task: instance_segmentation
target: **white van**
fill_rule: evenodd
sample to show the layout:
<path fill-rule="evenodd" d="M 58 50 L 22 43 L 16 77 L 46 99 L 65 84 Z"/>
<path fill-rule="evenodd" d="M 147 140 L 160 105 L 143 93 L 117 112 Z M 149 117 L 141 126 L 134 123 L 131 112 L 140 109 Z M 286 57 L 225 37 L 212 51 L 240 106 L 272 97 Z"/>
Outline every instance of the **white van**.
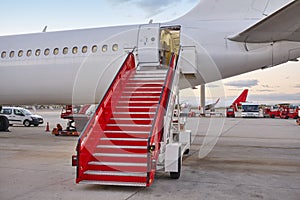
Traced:
<path fill-rule="evenodd" d="M 42 117 L 38 115 L 34 115 L 28 110 L 23 108 L 17 107 L 2 107 L 0 114 L 5 116 L 8 118 L 10 126 L 15 125 L 23 125 L 27 127 L 31 126 L 32 125 L 37 126 L 41 124 L 43 124 L 44 121 Z"/>

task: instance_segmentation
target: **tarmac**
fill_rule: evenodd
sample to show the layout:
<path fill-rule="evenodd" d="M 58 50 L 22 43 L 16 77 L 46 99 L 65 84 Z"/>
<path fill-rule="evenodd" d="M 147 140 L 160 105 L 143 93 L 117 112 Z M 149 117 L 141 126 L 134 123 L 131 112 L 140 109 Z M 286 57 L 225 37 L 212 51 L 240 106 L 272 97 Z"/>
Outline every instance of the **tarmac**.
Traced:
<path fill-rule="evenodd" d="M 193 136 L 190 154 L 184 157 L 182 172 L 180 179 L 176 180 L 170 179 L 169 174 L 162 172 L 157 173 L 154 184 L 149 188 L 90 185 L 75 185 L 75 168 L 71 166 L 71 157 L 75 152 L 78 137 L 54 136 L 45 131 L 45 125 L 38 127 L 10 127 L 10 132 L 0 133 L 0 199 L 4 200 L 63 199 L 61 200 L 92 199 L 135 200 L 142 199 L 169 200 L 189 199 L 214 200 L 255 200 L 259 199 L 270 200 L 300 200 L 300 126 L 296 124 L 295 120 L 271 119 L 211 118 L 189 118 L 187 128 L 192 130 Z M 51 129 L 56 126 L 56 122 L 66 123 L 59 118 L 59 111 L 39 112 L 50 125 Z M 200 158 L 204 155 L 201 146 L 205 143 L 209 143 L 213 147 L 206 157 Z"/>

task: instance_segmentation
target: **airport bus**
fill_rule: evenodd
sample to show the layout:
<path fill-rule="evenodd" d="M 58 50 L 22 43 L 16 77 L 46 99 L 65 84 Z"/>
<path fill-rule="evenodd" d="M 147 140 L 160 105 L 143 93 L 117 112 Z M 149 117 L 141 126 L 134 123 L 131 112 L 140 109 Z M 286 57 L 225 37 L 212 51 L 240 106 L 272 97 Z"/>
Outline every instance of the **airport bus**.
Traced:
<path fill-rule="evenodd" d="M 240 103 L 242 104 L 241 106 L 242 108 L 241 117 L 246 117 L 244 118 L 251 117 L 257 118 L 261 116 L 260 115 L 259 104 L 255 103 L 251 103 L 245 102 L 247 103 Z"/>

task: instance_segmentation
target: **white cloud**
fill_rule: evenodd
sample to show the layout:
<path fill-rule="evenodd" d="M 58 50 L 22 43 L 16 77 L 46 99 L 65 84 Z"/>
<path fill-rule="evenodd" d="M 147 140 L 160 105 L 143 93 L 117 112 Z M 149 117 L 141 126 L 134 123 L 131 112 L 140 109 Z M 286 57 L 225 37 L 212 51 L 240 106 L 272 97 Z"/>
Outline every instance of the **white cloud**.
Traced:
<path fill-rule="evenodd" d="M 244 80 L 232 81 L 224 84 L 227 86 L 230 86 L 239 88 L 243 88 L 245 87 L 250 88 L 254 86 L 257 86 L 259 82 L 260 81 L 256 80 L 252 79 L 254 80 Z"/>

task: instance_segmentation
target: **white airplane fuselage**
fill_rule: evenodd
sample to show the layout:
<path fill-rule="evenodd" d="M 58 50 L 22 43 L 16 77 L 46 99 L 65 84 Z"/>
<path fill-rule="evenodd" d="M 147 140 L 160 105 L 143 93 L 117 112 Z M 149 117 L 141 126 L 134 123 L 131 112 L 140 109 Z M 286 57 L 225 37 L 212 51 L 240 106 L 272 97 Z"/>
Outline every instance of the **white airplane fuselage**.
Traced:
<path fill-rule="evenodd" d="M 137 62 L 139 62 L 139 52 L 140 28 L 148 25 L 132 25 L 112 27 L 31 34 L 7 36 L 0 36 L 0 105 L 11 104 L 73 104 L 98 103 L 126 57 L 128 52 L 136 50 Z M 176 27 L 180 32 L 180 51 L 179 66 L 181 70 L 183 80 L 181 84 L 181 88 L 191 87 L 263 68 L 277 65 L 299 57 L 299 54 L 291 53 L 293 49 L 300 49 L 300 44 L 296 42 L 282 41 L 274 43 L 245 43 L 230 41 L 228 37 L 235 35 L 263 18 L 261 13 L 252 13 L 247 17 L 234 16 L 220 19 L 216 18 L 196 20 L 194 16 L 183 17 L 171 22 L 157 25 L 162 29 L 167 27 L 172 28 Z M 36 55 L 37 50 L 40 50 L 40 55 Z M 69 52 L 63 52 L 66 47 Z"/>

